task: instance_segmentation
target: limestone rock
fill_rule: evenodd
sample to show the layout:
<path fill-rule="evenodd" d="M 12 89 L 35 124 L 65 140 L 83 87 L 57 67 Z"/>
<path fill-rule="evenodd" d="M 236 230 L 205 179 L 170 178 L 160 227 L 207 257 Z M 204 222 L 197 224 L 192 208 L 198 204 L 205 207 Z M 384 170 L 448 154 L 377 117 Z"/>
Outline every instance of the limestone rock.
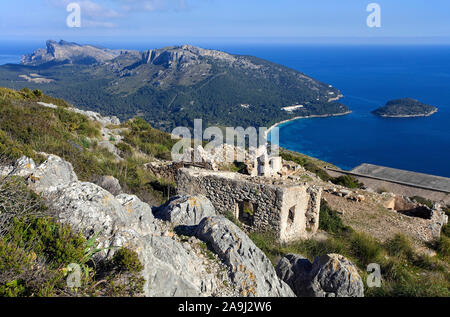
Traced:
<path fill-rule="evenodd" d="M 33 54 L 29 54 L 22 56 L 21 63 L 24 65 L 30 65 L 35 66 L 44 64 L 49 62 L 53 62 L 75 64 L 93 64 L 110 60 L 120 55 L 120 50 L 112 50 L 99 48 L 89 45 L 79 45 L 75 43 L 71 43 L 64 41 L 56 42 L 50 40 L 46 42 L 46 49 L 38 49 Z"/>
<path fill-rule="evenodd" d="M 146 236 L 138 240 L 138 245 L 141 247 L 140 258 L 144 266 L 143 276 L 145 277 L 146 281 L 144 288 L 146 296 L 159 297 L 190 297 L 211 296 L 216 288 L 219 282 L 213 274 L 207 272 L 201 259 L 197 257 L 195 253 L 190 250 L 185 249 L 183 245 L 168 237 L 150 236 Z"/>
<path fill-rule="evenodd" d="M 0 177 L 4 177 L 9 175 L 13 172 L 14 168 L 14 166 L 10 165 L 3 165 L 5 166 L 0 166 Z"/>
<path fill-rule="evenodd" d="M 364 286 L 361 278 L 354 264 L 343 256 L 336 254 L 329 254 L 315 259 L 311 272 L 312 279 L 310 284 L 312 293 L 315 297 L 364 297 Z"/>
<path fill-rule="evenodd" d="M 151 207 L 134 195 L 120 194 L 115 197 L 108 191 L 93 183 L 79 182 L 76 177 L 70 164 L 58 157 L 46 154 L 47 160 L 36 168 L 33 161 L 25 157 L 20 159 L 13 167 L 17 173 L 21 173 L 34 181 L 29 183 L 30 187 L 45 194 L 48 206 L 55 211 L 55 217 L 61 222 L 69 225 L 76 231 L 80 232 L 87 238 L 95 237 L 98 249 L 106 248 L 95 255 L 94 260 L 102 260 L 111 257 L 119 247 L 127 247 L 136 251 L 144 267 L 142 274 L 145 279 L 144 294 L 148 296 L 182 297 L 189 296 L 221 296 L 234 294 L 234 290 L 229 286 L 224 285 L 223 280 L 219 274 L 223 269 L 218 261 L 209 259 L 202 255 L 203 250 L 196 245 L 201 241 L 191 244 L 179 241 L 173 232 L 169 231 L 167 236 L 163 236 L 164 223 L 153 217 Z M 203 211 L 211 212 L 207 201 L 201 201 L 200 206 L 204 206 Z"/>
<path fill-rule="evenodd" d="M 17 160 L 11 173 L 10 174 L 11 176 L 15 176 L 26 177 L 30 175 L 35 168 L 36 166 L 35 161 L 34 163 L 33 159 L 23 156 Z"/>
<path fill-rule="evenodd" d="M 143 275 L 146 281 L 144 289 L 145 296 L 211 296 L 216 287 L 217 281 L 213 274 L 207 272 L 202 262 L 194 253 L 190 253 L 178 242 L 169 237 L 162 237 L 152 215 L 150 206 L 139 200 L 136 196 L 123 194 L 114 197 L 108 192 L 95 184 L 89 183 L 74 182 L 59 192 L 53 200 L 52 206 L 58 211 L 58 216 L 61 222 L 70 224 L 74 229 L 79 230 L 88 238 L 99 232 L 98 238 L 99 248 L 108 248 L 97 255 L 97 259 L 108 258 L 121 246 L 127 247 L 135 250 L 144 266 Z"/>
<path fill-rule="evenodd" d="M 260 249 L 255 246 L 255 245 L 246 234 L 230 221 L 220 215 L 203 219 L 197 229 L 196 236 L 208 244 L 208 245 L 220 258 L 228 267 L 230 272 L 230 277 L 241 296 L 262 297 L 287 297 L 294 296 L 293 291 L 282 281 L 278 278 L 274 269 L 270 261 Z"/>
<path fill-rule="evenodd" d="M 147 204 L 141 201 L 136 195 L 121 194 L 115 197 L 119 202 L 124 207 L 128 214 L 128 220 L 132 225 L 133 229 L 142 234 L 152 234 L 157 232 L 159 234 L 161 229 L 159 227 L 153 215 L 151 207 Z"/>
<path fill-rule="evenodd" d="M 304 292 L 305 285 L 308 285 L 310 279 L 309 274 L 312 268 L 310 261 L 302 256 L 294 254 L 288 254 L 279 261 L 276 267 L 276 270 L 278 277 L 289 285 L 296 295 L 301 297 L 306 295 Z"/>
<path fill-rule="evenodd" d="M 32 171 L 28 178 L 29 185 L 35 192 L 47 195 L 54 192 L 70 183 L 78 181 L 78 179 L 73 169 L 72 164 L 54 155 L 46 155 L 47 157 L 46 161 L 41 164 Z"/>
<path fill-rule="evenodd" d="M 38 104 L 45 107 L 55 109 L 59 108 L 57 107 L 59 106 L 50 103 L 38 102 L 36 103 Z"/>
<path fill-rule="evenodd" d="M 111 142 L 107 140 L 106 141 L 102 141 L 98 142 L 98 147 L 104 149 L 113 154 L 116 158 L 116 159 L 120 159 L 119 151 L 115 145 Z"/>
<path fill-rule="evenodd" d="M 57 211 L 57 217 L 63 223 L 69 224 L 76 230 L 81 232 L 88 238 L 99 233 L 99 248 L 111 247 L 110 240 L 115 232 L 121 228 L 129 228 L 133 229 L 134 225 L 127 212 L 120 202 L 114 198 L 114 196 L 102 188 L 92 183 L 80 182 L 75 182 L 55 193 L 49 200 L 51 207 Z M 106 256 L 106 252 L 104 252 L 99 256 Z"/>
<path fill-rule="evenodd" d="M 115 177 L 111 176 L 100 176 L 95 182 L 97 185 L 108 191 L 112 194 L 116 196 L 123 192 L 120 184 L 119 182 Z"/>
<path fill-rule="evenodd" d="M 156 214 L 158 218 L 168 221 L 176 225 L 193 226 L 199 224 L 203 218 L 208 217 L 215 216 L 216 212 L 210 200 L 203 196 L 175 196 L 168 201 L 167 203 L 160 207 Z"/>
<path fill-rule="evenodd" d="M 277 273 L 287 284 L 291 286 L 297 296 L 304 297 L 364 297 L 364 286 L 361 278 L 354 264 L 344 257 L 337 254 L 330 254 L 316 258 L 312 266 L 310 262 L 299 255 L 288 255 L 280 261 L 277 267 Z"/>

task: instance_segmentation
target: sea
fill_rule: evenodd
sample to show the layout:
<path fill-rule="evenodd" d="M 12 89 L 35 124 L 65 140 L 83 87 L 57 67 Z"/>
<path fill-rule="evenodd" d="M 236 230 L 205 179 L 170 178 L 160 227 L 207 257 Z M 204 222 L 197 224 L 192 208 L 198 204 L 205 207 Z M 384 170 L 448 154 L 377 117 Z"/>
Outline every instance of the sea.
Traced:
<path fill-rule="evenodd" d="M 450 177 L 450 46 L 428 45 L 424 46 L 402 45 L 382 46 L 368 45 L 364 46 L 352 45 L 306 45 L 302 46 L 258 47 L 239 51 L 240 53 L 253 55 L 279 63 L 300 71 L 341 90 L 344 96 L 339 102 L 346 104 L 353 112 L 349 115 L 337 117 L 301 119 L 279 125 L 280 146 L 287 149 L 300 152 L 331 163 L 343 169 L 349 170 L 363 163 L 368 163 L 447 177 Z M 415 118 L 380 118 L 370 113 L 391 99 L 410 97 L 438 107 L 439 111 L 434 116 Z"/>
<path fill-rule="evenodd" d="M 349 115 L 337 117 L 301 119 L 279 125 L 280 145 L 284 148 L 306 154 L 331 163 L 341 168 L 349 170 L 363 163 L 368 163 L 442 176 L 450 177 L 450 46 L 438 45 L 329 45 L 322 44 L 300 45 L 275 44 L 265 45 L 229 44 L 223 45 L 199 44 L 203 47 L 222 50 L 235 54 L 252 55 L 290 67 L 340 89 L 345 98 L 338 101 L 347 105 L 353 112 Z M 439 108 L 439 112 L 430 117 L 412 118 L 380 118 L 370 113 L 391 99 L 410 97 Z M 0 43 L 0 64 L 19 63 L 21 54 L 30 52 L 39 47 L 45 47 L 44 43 L 19 43 L 4 45 Z M 104 47 L 138 49 L 143 50 L 160 46 L 145 43 L 129 45 L 125 43 L 108 44 Z"/>

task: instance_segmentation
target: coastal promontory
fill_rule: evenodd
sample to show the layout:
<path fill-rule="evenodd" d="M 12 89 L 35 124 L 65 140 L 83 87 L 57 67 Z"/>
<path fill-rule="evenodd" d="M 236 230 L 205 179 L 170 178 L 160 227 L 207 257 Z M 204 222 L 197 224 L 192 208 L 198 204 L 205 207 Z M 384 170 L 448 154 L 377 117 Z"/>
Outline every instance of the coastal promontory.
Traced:
<path fill-rule="evenodd" d="M 434 114 L 438 111 L 437 107 L 426 104 L 414 99 L 410 98 L 401 98 L 403 99 L 398 99 L 387 102 L 386 105 L 375 110 L 371 113 L 383 117 L 422 117 L 430 116 Z"/>
<path fill-rule="evenodd" d="M 294 69 L 252 56 L 240 55 L 188 45 L 166 47 L 141 51 L 125 49 L 115 50 L 63 41 L 47 41 L 46 47 L 24 56 L 20 64 L 0 65 L 0 85 L 4 87 L 38 89 L 52 96 L 65 99 L 74 104 L 82 104 L 86 109 L 116 116 L 124 121 L 139 115 L 149 121 L 153 127 L 168 131 L 178 126 L 191 126 L 195 119 L 202 118 L 204 125 L 243 126 L 269 126 L 277 122 L 299 117 L 333 115 L 346 113 L 350 110 L 344 104 L 337 102 L 343 94 L 331 85 L 317 80 Z"/>

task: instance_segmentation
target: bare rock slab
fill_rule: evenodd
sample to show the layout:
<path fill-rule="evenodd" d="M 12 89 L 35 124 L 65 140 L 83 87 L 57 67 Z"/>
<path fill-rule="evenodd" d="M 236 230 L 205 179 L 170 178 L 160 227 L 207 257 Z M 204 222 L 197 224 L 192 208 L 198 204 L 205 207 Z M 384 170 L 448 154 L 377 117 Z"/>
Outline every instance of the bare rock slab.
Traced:
<path fill-rule="evenodd" d="M 364 297 L 364 286 L 361 278 L 354 264 L 342 255 L 334 254 L 329 254 L 316 258 L 313 264 L 301 256 L 290 254 L 281 259 L 277 266 L 277 275 L 281 278 L 294 290 L 297 296 L 302 297 Z"/>
<path fill-rule="evenodd" d="M 156 213 L 157 217 L 170 222 L 176 225 L 187 226 L 193 226 L 197 225 L 206 217 L 216 216 L 216 211 L 210 200 L 203 196 L 175 196 L 168 201 L 167 203 L 160 207 Z"/>
<path fill-rule="evenodd" d="M 204 218 L 197 228 L 196 236 L 207 244 L 219 257 L 228 267 L 230 272 L 230 277 L 241 296 L 258 297 L 293 297 L 295 295 L 288 285 L 279 279 L 270 261 L 266 256 L 251 240 L 245 233 L 229 220 L 221 216 Z"/>

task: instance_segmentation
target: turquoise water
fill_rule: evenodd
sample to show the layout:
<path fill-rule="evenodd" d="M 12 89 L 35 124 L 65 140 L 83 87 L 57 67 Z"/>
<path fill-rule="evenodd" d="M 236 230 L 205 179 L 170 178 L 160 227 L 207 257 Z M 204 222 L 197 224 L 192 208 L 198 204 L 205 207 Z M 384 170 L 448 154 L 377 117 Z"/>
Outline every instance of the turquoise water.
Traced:
<path fill-rule="evenodd" d="M 326 118 L 302 119 L 280 125 L 280 145 L 288 149 L 301 152 L 335 164 L 343 169 L 350 169 L 362 163 L 369 163 L 450 177 L 450 47 L 438 46 L 402 46 L 366 47 L 350 46 L 345 47 L 333 46 L 312 46 L 275 49 L 266 48 L 261 52 L 254 54 L 286 65 L 333 85 L 341 90 L 346 97 L 340 101 L 349 106 L 353 112 L 349 116 Z M 439 107 L 439 112 L 433 116 L 424 118 L 380 118 L 369 113 L 393 98 L 411 97 Z"/>

